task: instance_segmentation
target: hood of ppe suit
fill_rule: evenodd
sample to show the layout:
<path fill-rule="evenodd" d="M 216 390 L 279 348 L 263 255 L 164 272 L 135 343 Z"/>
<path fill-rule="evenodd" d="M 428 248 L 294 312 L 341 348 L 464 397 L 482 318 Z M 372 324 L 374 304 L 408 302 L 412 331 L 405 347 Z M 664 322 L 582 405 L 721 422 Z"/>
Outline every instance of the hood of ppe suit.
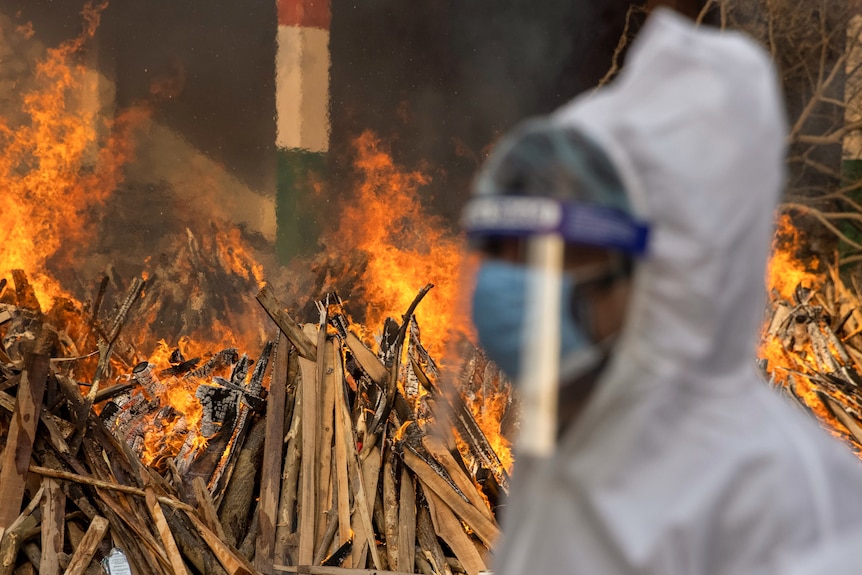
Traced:
<path fill-rule="evenodd" d="M 620 349 L 666 381 L 679 371 L 716 375 L 754 360 L 756 329 L 762 317 L 764 271 L 773 225 L 773 213 L 782 184 L 785 125 L 777 81 L 767 55 L 742 35 L 697 29 L 669 10 L 655 12 L 628 53 L 625 69 L 612 84 L 576 100 L 554 114 L 554 121 L 580 129 L 597 141 L 612 159 L 625 184 L 635 213 L 651 225 L 648 254 L 638 267 L 630 313 Z"/>

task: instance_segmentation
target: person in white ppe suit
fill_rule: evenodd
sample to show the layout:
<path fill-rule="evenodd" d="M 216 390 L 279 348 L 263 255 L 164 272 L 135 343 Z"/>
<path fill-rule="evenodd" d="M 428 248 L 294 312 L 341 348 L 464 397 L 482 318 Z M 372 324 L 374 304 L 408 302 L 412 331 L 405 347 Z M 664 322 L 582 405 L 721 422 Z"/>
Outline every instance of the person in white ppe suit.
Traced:
<path fill-rule="evenodd" d="M 552 452 L 546 457 L 517 456 L 494 567 L 494 574 L 804 575 L 862 572 L 862 468 L 850 452 L 758 379 L 755 360 L 756 338 L 764 310 L 764 272 L 784 171 L 786 126 L 776 72 L 767 54 L 745 35 L 699 27 L 669 10 L 659 9 L 651 15 L 628 53 L 626 67 L 611 84 L 577 98 L 548 117 L 523 124 L 497 145 L 476 179 L 474 194 L 463 215 L 464 228 L 483 254 L 473 300 L 473 314 L 482 347 L 514 381 L 529 382 L 522 350 L 538 327 L 528 316 L 530 261 L 523 248 L 534 234 L 556 234 L 566 242 L 558 334 L 559 423 Z"/>

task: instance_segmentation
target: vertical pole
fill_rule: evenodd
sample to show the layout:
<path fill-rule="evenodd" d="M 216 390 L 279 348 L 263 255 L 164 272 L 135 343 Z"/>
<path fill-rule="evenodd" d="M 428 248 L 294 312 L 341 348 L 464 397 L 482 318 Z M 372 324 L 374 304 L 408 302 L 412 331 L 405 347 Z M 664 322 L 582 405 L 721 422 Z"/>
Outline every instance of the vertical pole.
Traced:
<path fill-rule="evenodd" d="M 329 33 L 331 16 L 329 0 L 278 0 L 278 24 L 276 64 L 276 92 L 278 169 L 276 210 L 278 222 L 276 250 L 280 260 L 286 262 L 296 256 L 312 253 L 316 248 L 320 230 L 320 203 L 315 197 L 319 192 L 329 145 L 330 130 L 329 109 L 330 90 L 329 71 L 330 66 Z"/>

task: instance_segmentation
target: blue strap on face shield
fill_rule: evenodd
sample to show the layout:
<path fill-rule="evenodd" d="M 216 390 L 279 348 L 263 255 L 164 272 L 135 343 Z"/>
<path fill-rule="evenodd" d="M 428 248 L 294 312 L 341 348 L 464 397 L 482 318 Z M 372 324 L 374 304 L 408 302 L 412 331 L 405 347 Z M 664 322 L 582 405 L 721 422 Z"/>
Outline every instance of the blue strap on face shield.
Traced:
<path fill-rule="evenodd" d="M 567 242 L 620 250 L 636 256 L 644 255 L 648 242 L 649 228 L 647 224 L 633 218 L 625 212 L 605 206 L 576 202 L 566 202 L 546 197 L 496 195 L 474 198 L 468 203 L 463 213 L 462 226 L 470 238 L 497 236 L 522 237 L 547 233 L 559 233 Z"/>

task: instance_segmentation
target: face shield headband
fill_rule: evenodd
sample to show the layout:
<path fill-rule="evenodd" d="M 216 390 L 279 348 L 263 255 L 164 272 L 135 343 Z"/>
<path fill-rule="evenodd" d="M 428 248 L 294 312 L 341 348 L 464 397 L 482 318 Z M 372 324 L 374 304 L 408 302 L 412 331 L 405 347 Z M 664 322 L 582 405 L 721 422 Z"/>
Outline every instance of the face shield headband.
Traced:
<path fill-rule="evenodd" d="M 567 202 L 545 197 L 512 196 L 496 195 L 474 198 L 468 203 L 463 213 L 461 224 L 470 239 L 478 239 L 495 236 L 524 237 L 548 234 L 557 234 L 566 242 L 619 250 L 638 257 L 646 252 L 650 227 L 644 222 L 639 221 L 622 211 L 608 207 L 578 202 Z"/>

